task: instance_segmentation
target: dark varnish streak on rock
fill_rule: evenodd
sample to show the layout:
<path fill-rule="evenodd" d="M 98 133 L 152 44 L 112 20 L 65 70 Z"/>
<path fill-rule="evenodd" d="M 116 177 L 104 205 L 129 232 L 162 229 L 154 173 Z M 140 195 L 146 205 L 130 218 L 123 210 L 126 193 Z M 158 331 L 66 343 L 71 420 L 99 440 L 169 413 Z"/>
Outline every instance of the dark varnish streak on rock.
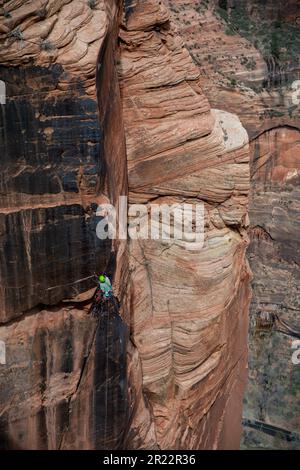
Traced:
<path fill-rule="evenodd" d="M 117 313 L 113 311 L 107 312 L 100 318 L 95 339 L 94 393 L 93 398 L 93 429 L 95 449 L 115 449 L 122 448 L 127 419 L 127 384 L 126 361 L 126 351 L 128 336 L 128 332 L 127 327 Z"/>
<path fill-rule="evenodd" d="M 72 82 L 66 92 L 57 91 L 58 80 L 64 72 L 59 65 L 47 68 L 29 65 L 22 67 L 0 67 L 0 76 L 7 84 L 7 105 L 1 106 L 0 125 L 0 212 L 1 284 L 1 309 L 0 322 L 6 322 L 39 304 L 52 305 L 65 298 L 69 298 L 94 286 L 92 276 L 94 272 L 105 267 L 108 261 L 111 248 L 110 240 L 100 241 L 96 235 L 96 226 L 99 219 L 96 215 L 96 192 L 101 170 L 103 132 L 100 128 L 97 103 L 86 94 L 79 80 Z M 89 208 L 67 200 L 83 192 L 92 201 L 95 194 L 95 203 Z M 56 205 L 49 205 L 48 201 L 51 196 Z"/>
<path fill-rule="evenodd" d="M 82 291 L 89 289 L 95 284 L 92 278 L 94 272 L 108 263 L 110 249 L 110 240 L 101 241 L 96 236 L 96 226 L 99 218 L 94 214 L 86 219 L 83 207 L 79 205 L 62 205 L 56 207 L 28 209 L 7 214 L 0 214 L 0 242 L 2 249 L 0 254 L 1 264 L 1 309 L 12 317 L 18 316 L 18 312 L 29 310 L 32 306 L 40 304 L 51 305 L 58 303 L 61 299 L 71 297 Z"/>

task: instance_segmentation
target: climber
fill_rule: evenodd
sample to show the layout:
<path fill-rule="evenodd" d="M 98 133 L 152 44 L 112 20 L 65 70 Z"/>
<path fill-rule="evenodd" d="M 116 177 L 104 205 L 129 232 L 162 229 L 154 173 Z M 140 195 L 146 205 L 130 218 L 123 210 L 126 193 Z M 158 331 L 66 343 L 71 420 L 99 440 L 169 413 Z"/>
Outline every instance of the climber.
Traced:
<path fill-rule="evenodd" d="M 95 317 L 99 317 L 105 312 L 114 312 L 119 314 L 119 310 L 120 306 L 118 299 L 113 295 L 112 285 L 109 278 L 105 274 L 101 274 L 98 278 L 98 283 L 89 312 Z"/>
<path fill-rule="evenodd" d="M 104 298 L 104 299 L 108 299 L 112 297 L 113 296 L 112 287 L 111 283 L 109 279 L 105 274 L 101 274 L 98 279 L 99 279 L 99 286 Z"/>

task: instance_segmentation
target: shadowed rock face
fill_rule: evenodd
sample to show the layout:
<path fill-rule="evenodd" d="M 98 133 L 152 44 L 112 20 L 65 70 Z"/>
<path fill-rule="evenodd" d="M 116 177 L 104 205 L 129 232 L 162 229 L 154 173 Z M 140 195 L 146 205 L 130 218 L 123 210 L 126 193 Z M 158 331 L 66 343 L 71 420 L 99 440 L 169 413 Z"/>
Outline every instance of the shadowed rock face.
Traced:
<path fill-rule="evenodd" d="M 3 409 L 0 420 L 0 433 L 1 449 L 104 449 L 121 447 L 126 426 L 127 400 L 126 365 L 126 346 L 127 338 L 126 327 L 117 314 L 104 315 L 99 323 L 87 316 L 85 311 L 76 308 L 62 309 L 44 310 L 9 326 L 1 326 L 1 338 L 6 344 L 7 363 L 0 371 L 0 398 Z"/>
<path fill-rule="evenodd" d="M 13 3 L 3 15 L 1 60 L 3 77 L 7 81 L 8 99 L 2 110 L 3 153 L 1 180 L 1 282 L 0 338 L 6 345 L 6 364 L 0 366 L 0 448 L 76 449 L 125 448 L 229 449 L 238 447 L 241 433 L 241 407 L 246 375 L 247 345 L 247 316 L 249 300 L 249 270 L 245 257 L 248 224 L 249 154 L 247 133 L 236 115 L 211 108 L 200 86 L 199 73 L 178 35 L 174 32 L 169 12 L 161 2 L 154 0 L 132 2 L 61 0 L 29 2 L 21 6 Z M 148 207 L 153 199 L 160 203 L 203 202 L 205 210 L 205 240 L 203 249 L 188 251 L 178 243 L 168 244 L 154 241 L 100 242 L 95 235 L 96 207 L 101 202 L 118 203 L 118 195 L 127 193 L 127 174 L 130 200 Z M 113 278 L 115 293 L 121 301 L 121 317 L 114 313 L 102 317 L 98 323 L 86 315 L 91 297 L 92 274 L 106 269 Z"/>
<path fill-rule="evenodd" d="M 96 101 L 86 94 L 79 83 L 60 95 L 55 97 L 59 79 L 63 76 L 63 68 L 57 65 L 49 68 L 29 66 L 1 68 L 1 77 L 7 84 L 7 104 L 2 107 L 1 148 L 1 234 L 2 257 L 1 262 L 1 322 L 6 321 L 39 304 L 55 304 L 63 298 L 69 298 L 93 286 L 92 273 L 97 271 L 97 266 L 107 264 L 111 244 L 100 242 L 95 235 L 95 227 L 100 217 L 96 217 L 97 201 L 97 183 L 100 176 L 103 157 L 99 150 L 100 132 Z"/>
<path fill-rule="evenodd" d="M 88 355 L 94 333 L 95 325 L 91 329 L 91 324 L 84 313 L 77 310 L 70 311 L 57 309 L 53 311 L 43 311 L 31 316 L 27 316 L 22 320 L 11 325 L 1 327 L 1 337 L 6 345 L 6 366 L 1 368 L 1 402 L 3 409 L 1 416 L 1 448 L 12 449 L 49 449 L 59 448 L 64 430 L 68 424 L 71 398 L 75 395 L 80 378 L 84 357 Z"/>
<path fill-rule="evenodd" d="M 6 82 L 7 102 L 1 109 L 1 138 L 0 223 L 1 267 L 0 338 L 6 345 L 6 364 L 1 364 L 0 393 L 0 449 L 70 449 L 119 448 L 122 444 L 127 412 L 126 359 L 127 329 L 121 318 L 117 314 L 102 318 L 98 325 L 87 313 L 94 286 L 93 273 L 106 270 L 114 280 L 115 292 L 125 304 L 126 274 L 126 253 L 123 246 L 96 238 L 97 207 L 100 202 L 116 202 L 118 194 L 126 194 L 126 164 L 120 97 L 114 63 L 115 57 L 118 10 L 117 2 L 95 2 L 93 10 L 86 1 L 62 1 L 32 1 L 20 6 L 13 3 L 3 19 L 6 29 L 13 34 L 1 38 L 1 79 Z"/>
<path fill-rule="evenodd" d="M 299 11 L 297 1 L 293 0 L 269 0 L 265 1 L 257 0 L 226 0 L 225 2 L 221 0 L 218 4 L 223 4 L 227 3 L 227 8 L 230 9 L 237 7 L 244 6 L 251 16 L 255 19 L 260 19 L 262 15 L 271 21 L 275 20 L 282 19 L 286 21 L 292 21 L 296 20 L 299 16 Z"/>
<path fill-rule="evenodd" d="M 47 55 L 39 36 L 44 23 L 39 17 L 38 3 L 35 11 L 31 13 L 36 28 L 23 31 L 21 40 L 8 38 L 4 44 L 2 61 L 11 66 L 1 67 L 1 78 L 6 82 L 7 104 L 2 106 L 1 151 L 4 156 L 1 160 L 1 231 L 3 254 L 1 265 L 1 309 L 0 320 L 4 322 L 39 304 L 53 305 L 64 298 L 70 298 L 94 286 L 92 274 L 106 267 L 110 256 L 111 245 L 108 241 L 102 242 L 97 238 L 95 228 L 99 219 L 95 214 L 103 192 L 114 202 L 121 190 L 125 194 L 125 156 L 121 121 L 113 121 L 119 107 L 117 84 L 114 75 L 114 33 L 110 31 L 105 41 L 105 30 L 116 28 L 105 9 L 105 4 L 99 4 L 95 16 L 102 19 L 101 28 L 93 35 L 94 14 L 84 2 L 75 2 L 74 11 L 69 4 L 61 7 L 60 13 L 54 13 L 48 5 L 47 15 L 54 23 L 47 39 L 69 21 L 75 21 L 70 33 L 82 45 L 88 19 L 91 37 L 85 39 L 86 52 L 78 63 L 72 55 L 76 49 L 76 42 L 58 63 L 52 64 L 59 45 L 53 43 Z M 97 70 L 97 85 L 99 96 L 115 97 L 108 102 L 99 100 L 100 110 L 99 114 L 95 88 L 95 76 L 98 52 L 101 48 L 101 65 Z M 18 12 L 12 12 L 8 25 L 16 31 L 17 26 L 13 21 Z M 106 51 L 107 39 L 111 45 L 109 55 Z M 27 53 L 35 64 L 28 64 Z M 106 162 L 108 158 L 111 162 L 107 170 Z M 21 21 L 17 28 L 25 27 Z M 115 171 L 115 164 L 119 165 L 119 171 Z M 101 67 L 106 70 L 103 78 Z M 111 127 L 118 138 L 112 135 Z"/>
<path fill-rule="evenodd" d="M 245 398 L 245 417 L 250 420 L 250 425 L 245 427 L 244 445 L 250 447 L 299 448 L 300 440 L 298 391 L 299 387 L 299 366 L 292 363 L 293 343 L 296 339 L 290 329 L 282 333 L 281 320 L 295 331 L 300 331 L 299 315 L 300 301 L 299 295 L 300 265 L 299 235 L 299 203 L 300 149 L 300 131 L 284 127 L 270 130 L 253 141 L 252 188 L 250 217 L 254 226 L 251 230 L 251 242 L 248 254 L 254 277 L 251 311 L 250 347 L 249 364 L 250 374 L 248 391 Z M 252 425 L 255 420 L 278 427 L 277 432 L 269 434 L 264 428 L 260 431 Z M 286 431 L 294 433 L 293 438 L 285 435 Z"/>

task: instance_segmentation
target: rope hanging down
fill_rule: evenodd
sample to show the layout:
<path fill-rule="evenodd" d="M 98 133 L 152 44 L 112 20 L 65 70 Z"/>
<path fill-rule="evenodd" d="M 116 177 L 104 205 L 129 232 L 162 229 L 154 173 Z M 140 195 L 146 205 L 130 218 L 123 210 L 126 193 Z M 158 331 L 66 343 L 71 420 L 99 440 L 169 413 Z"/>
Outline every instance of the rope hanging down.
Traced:
<path fill-rule="evenodd" d="M 113 293 L 112 285 L 107 275 L 103 274 L 98 277 L 98 283 L 89 312 L 98 319 L 98 325 L 95 337 L 95 358 L 93 400 L 93 432 L 96 449 L 119 449 L 123 446 L 125 430 L 127 426 L 128 414 L 126 360 L 127 328 L 119 313 L 120 303 Z"/>

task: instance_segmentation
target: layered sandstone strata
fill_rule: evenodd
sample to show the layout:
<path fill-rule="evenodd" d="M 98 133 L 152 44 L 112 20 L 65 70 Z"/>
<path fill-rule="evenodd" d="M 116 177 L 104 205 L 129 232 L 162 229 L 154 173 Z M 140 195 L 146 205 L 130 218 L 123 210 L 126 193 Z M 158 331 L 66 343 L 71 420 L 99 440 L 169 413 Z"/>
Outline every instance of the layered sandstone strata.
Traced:
<path fill-rule="evenodd" d="M 299 57 L 300 34 L 297 19 L 293 18 L 291 23 L 287 23 L 284 14 L 281 18 L 279 12 L 286 9 L 281 7 L 283 2 L 276 2 L 276 10 L 273 1 L 264 2 L 263 7 L 259 1 L 224 2 L 212 0 L 200 4 L 196 0 L 182 1 L 167 0 L 167 2 L 180 34 L 200 72 L 201 85 L 212 106 L 220 108 L 236 113 L 252 138 L 268 129 L 283 125 L 294 125 L 295 121 L 299 121 L 299 110 L 293 99 L 292 83 L 299 77 L 300 64 Z M 277 15 L 280 20 L 278 26 L 273 17 Z M 273 9 L 273 13 L 269 16 L 269 12 Z M 229 6 L 235 4 L 235 8 Z"/>
<path fill-rule="evenodd" d="M 173 30 L 168 11 L 160 1 L 123 1 L 117 51 L 116 40 L 119 19 L 118 2 L 73 0 L 16 2 L 9 2 L 3 11 L 1 33 L 1 77 L 7 82 L 7 104 L 4 109 L 1 217 L 2 221 L 2 296 L 0 338 L 6 344 L 6 364 L 0 365 L 1 378 L 0 441 L 3 448 L 183 448 L 195 449 L 238 448 L 240 438 L 242 397 L 245 383 L 247 352 L 247 314 L 249 298 L 249 270 L 245 259 L 249 177 L 248 136 L 236 115 L 211 108 L 200 87 L 199 74 L 180 38 Z M 152 201 L 178 204 L 184 201 L 205 204 L 205 240 L 203 249 L 187 251 L 182 244 L 140 240 L 130 243 L 130 280 L 128 275 L 125 243 L 100 242 L 95 236 L 96 206 L 101 201 L 117 203 L 119 194 L 126 194 L 127 172 L 131 199 L 147 208 Z M 128 342 L 128 329 L 119 315 L 104 316 L 99 323 L 87 316 L 93 272 L 105 269 L 113 276 L 115 292 L 121 300 L 121 313 L 128 325 L 131 335 Z M 123 110 L 128 164 L 125 168 Z M 121 89 L 121 102 L 115 68 L 117 64 Z"/>
<path fill-rule="evenodd" d="M 142 204 L 148 208 L 153 200 L 157 204 L 203 203 L 205 207 L 205 240 L 203 248 L 189 251 L 178 241 L 135 240 L 130 242 L 131 287 L 131 320 L 132 340 L 140 358 L 142 377 L 136 395 L 139 402 L 137 410 L 133 413 L 128 445 L 135 448 L 152 447 L 181 449 L 238 448 L 240 439 L 241 403 L 245 383 L 247 352 L 247 319 L 249 296 L 249 271 L 245 260 L 248 192 L 249 188 L 248 137 L 237 116 L 211 108 L 199 85 L 199 74 L 180 38 L 173 30 L 167 10 L 161 2 L 125 2 L 128 6 L 120 31 L 120 58 L 119 71 L 125 124 L 130 202 Z M 140 416 L 142 412 L 145 420 L 141 428 Z"/>

